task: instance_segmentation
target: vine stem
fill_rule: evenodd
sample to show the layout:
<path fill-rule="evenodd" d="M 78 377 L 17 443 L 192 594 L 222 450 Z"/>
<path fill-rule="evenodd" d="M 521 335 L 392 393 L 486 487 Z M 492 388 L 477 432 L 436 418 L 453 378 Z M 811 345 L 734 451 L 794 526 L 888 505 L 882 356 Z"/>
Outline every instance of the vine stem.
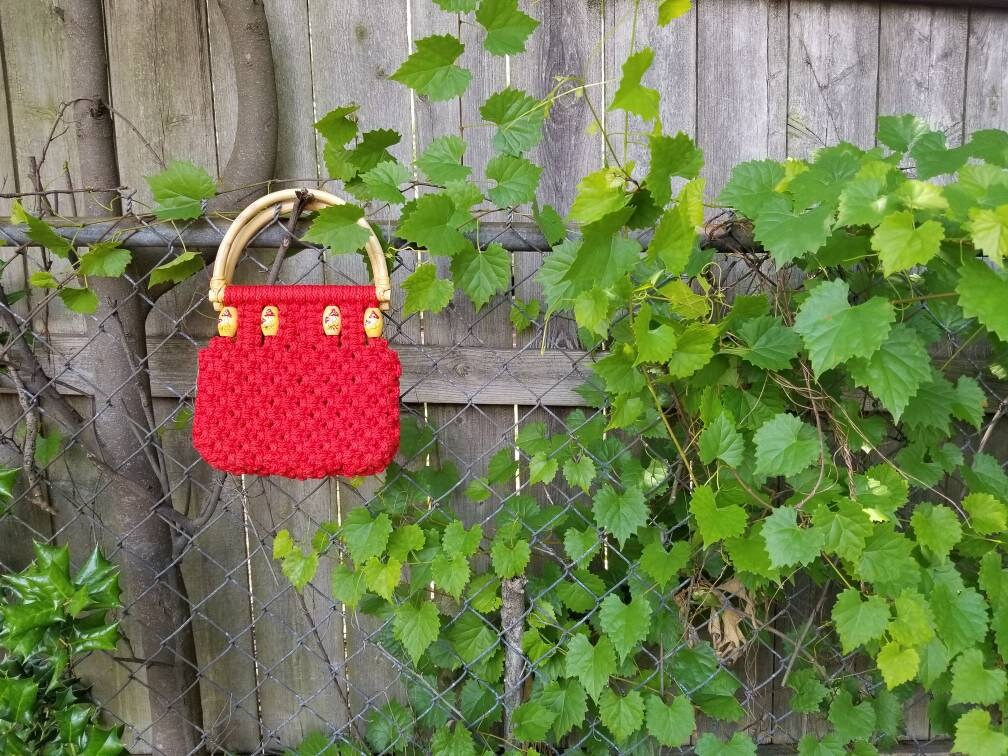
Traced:
<path fill-rule="evenodd" d="M 698 481 L 694 474 L 688 457 L 676 436 L 666 416 L 650 376 L 644 371 L 643 373 L 647 387 L 653 399 L 656 409 L 664 424 L 668 434 L 674 445 L 680 458 L 683 462 L 690 480 L 692 489 L 696 489 L 699 485 Z"/>

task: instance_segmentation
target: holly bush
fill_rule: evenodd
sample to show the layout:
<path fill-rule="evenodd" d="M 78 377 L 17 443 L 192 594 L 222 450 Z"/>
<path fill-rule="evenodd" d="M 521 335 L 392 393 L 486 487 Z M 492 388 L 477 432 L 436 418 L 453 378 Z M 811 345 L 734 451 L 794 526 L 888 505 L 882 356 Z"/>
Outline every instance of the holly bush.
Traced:
<path fill-rule="evenodd" d="M 126 752 L 121 741 L 122 727 L 105 728 L 100 724 L 98 707 L 89 699 L 88 691 L 72 673 L 73 661 L 94 650 L 114 651 L 119 637 L 118 624 L 109 620 L 109 613 L 120 606 L 119 571 L 96 548 L 77 572 L 72 575 L 68 548 L 35 544 L 35 560 L 24 571 L 0 579 L 5 594 L 0 601 L 0 644 L 5 658 L 0 663 L 0 751 L 11 756 L 113 756 Z"/>
<path fill-rule="evenodd" d="M 803 159 L 749 161 L 736 167 L 716 202 L 724 211 L 706 226 L 702 154 L 686 134 L 664 134 L 658 115 L 659 93 L 642 82 L 654 54 L 646 47 L 628 56 L 609 108 L 627 115 L 622 150 L 597 113 L 595 125 L 607 142 L 605 165 L 581 179 L 568 217 L 535 200 L 541 169 L 528 157 L 557 98 L 583 95 L 584 82 L 567 81 L 543 100 L 510 86 L 488 97 L 479 112 L 494 134 L 486 185 L 474 183 L 460 136 L 439 137 L 406 166 L 386 152 L 399 136 L 384 129 L 359 134 L 351 105 L 319 121 L 328 169 L 357 199 L 400 206 L 396 236 L 433 257 L 450 257 L 451 281 L 425 261 L 405 282 L 405 313 L 441 310 L 459 287 L 478 308 L 510 288 L 508 254 L 496 244 L 479 245 L 480 219 L 495 209 L 527 207 L 551 248 L 538 274 L 544 297 L 516 327 L 561 313 L 574 316 L 582 343 L 597 357 L 582 394 L 594 411 L 571 411 L 560 434 L 539 423 L 520 424 L 515 445 L 492 456 L 485 476 L 463 480 L 451 464 L 436 464 L 434 431 L 411 420 L 403 424 L 402 457 L 420 462 L 390 467 L 374 500 L 321 527 L 307 545 L 279 532 L 274 555 L 297 588 L 313 579 L 320 559 L 331 559 L 333 598 L 384 623 L 378 642 L 409 671 L 408 699 L 388 701 L 371 716 L 364 743 L 317 744 L 319 753 L 429 749 L 446 755 L 520 749 L 598 753 L 684 745 L 696 734 L 698 713 L 731 724 L 746 718 L 729 664 L 797 584 L 815 585 L 832 620 L 813 646 L 791 636 L 786 679 L 793 711 L 821 717 L 823 728 L 800 739 L 800 754 L 878 753 L 899 738 L 904 706 L 921 688 L 930 696 L 931 732 L 951 735 L 956 751 L 977 755 L 1008 752 L 1005 725 L 1008 586 L 1003 537 L 1008 519 L 1008 478 L 996 458 L 966 438 L 984 429 L 988 399 L 982 382 L 1005 379 L 1008 335 L 1008 134 L 979 130 L 960 147 L 913 116 L 880 118 L 876 148 L 830 145 Z M 392 78 L 435 101 L 464 93 L 470 75 L 456 64 L 464 45 L 452 35 L 423 38 Z M 527 581 L 521 651 L 530 668 L 508 731 L 501 728 L 505 650 L 501 628 L 502 589 L 519 576 Z M 510 2 L 436 0 L 445 9 L 495 20 L 483 44 L 493 54 L 518 54 L 536 25 Z M 363 241 L 353 225 L 363 208 L 319 212 L 310 238 L 337 251 L 355 251 Z M 727 740 L 706 732 L 694 741 L 697 754 L 754 754 L 754 739 L 743 728 Z M 443 503 L 459 492 L 497 514 L 469 525 Z M 862 658 L 852 673 L 834 676 L 826 666 L 845 654 Z M 584 494 L 558 506 L 549 493 L 557 484 Z M 626 159 L 627 145 L 647 152 L 646 171 Z M 965 355 L 985 354 L 978 375 L 963 369 Z M 689 4 L 662 2 L 665 23 Z"/>

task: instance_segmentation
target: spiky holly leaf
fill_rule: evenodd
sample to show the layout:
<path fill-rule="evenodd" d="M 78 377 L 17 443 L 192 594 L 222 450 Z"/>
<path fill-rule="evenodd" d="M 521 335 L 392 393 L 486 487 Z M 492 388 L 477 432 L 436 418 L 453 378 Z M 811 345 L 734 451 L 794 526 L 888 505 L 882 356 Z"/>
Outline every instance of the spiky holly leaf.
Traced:
<path fill-rule="evenodd" d="M 974 317 L 985 327 L 1004 341 L 1008 341 L 1008 307 L 1004 306 L 1008 298 L 1008 274 L 1004 270 L 994 271 L 979 260 L 968 260 L 959 269 L 960 278 L 955 290 L 959 295 L 959 305 L 968 317 Z"/>
<path fill-rule="evenodd" d="M 216 185 L 212 177 L 203 169 L 191 163 L 183 161 L 172 161 L 162 172 L 146 178 L 155 202 L 153 213 L 161 220 L 185 220 L 199 217 L 202 213 L 202 203 L 214 197 L 216 193 Z"/>
<path fill-rule="evenodd" d="M 622 74 L 619 86 L 613 97 L 609 110 L 619 109 L 640 116 L 646 121 L 652 121 L 657 118 L 660 99 L 659 92 L 642 84 L 642 78 L 654 61 L 654 51 L 649 47 L 645 47 L 626 58 L 622 65 Z"/>
<path fill-rule="evenodd" d="M 492 141 L 494 149 L 500 152 L 517 155 L 537 145 L 541 140 L 547 105 L 516 88 L 509 87 L 489 97 L 480 109 L 480 114 L 483 119 L 498 126 Z"/>
<path fill-rule="evenodd" d="M 406 650 L 413 662 L 417 663 L 424 652 L 438 637 L 440 629 L 440 621 L 437 608 L 430 600 L 404 602 L 395 608 L 393 616 L 393 633 Z"/>
<path fill-rule="evenodd" d="M 371 236 L 371 231 L 359 224 L 364 217 L 363 208 L 350 204 L 344 204 L 323 208 L 319 212 L 304 236 L 305 240 L 327 247 L 335 254 L 351 253 L 361 249 Z"/>
<path fill-rule="evenodd" d="M 461 96 L 468 87 L 471 77 L 471 72 L 455 64 L 465 48 L 456 36 L 446 34 L 429 36 L 415 41 L 416 49 L 390 77 L 433 101 L 441 101 Z"/>
<path fill-rule="evenodd" d="M 511 256 L 501 245 L 494 243 L 481 251 L 470 245 L 452 259 L 451 268 L 453 277 L 456 283 L 466 294 L 479 311 L 494 295 L 506 290 L 510 284 L 511 276 Z"/>
<path fill-rule="evenodd" d="M 542 172 L 541 168 L 525 158 L 501 153 L 488 161 L 485 171 L 487 178 L 497 182 L 488 192 L 489 198 L 500 207 L 511 207 L 534 201 L 537 186 Z"/>
<path fill-rule="evenodd" d="M 938 252 L 944 236 L 944 227 L 936 220 L 928 220 L 920 224 L 916 223 L 912 212 L 908 210 L 887 215 L 877 227 L 871 239 L 871 246 L 877 252 L 882 263 L 884 275 L 889 276 L 929 262 Z"/>
<path fill-rule="evenodd" d="M 125 272 L 132 258 L 131 251 L 119 247 L 117 242 L 109 241 L 92 245 L 79 259 L 79 272 L 86 276 L 113 277 L 119 277 Z"/>
<path fill-rule="evenodd" d="M 868 359 L 879 349 L 888 336 L 896 315 L 892 304 L 886 299 L 875 297 L 862 304 L 851 306 L 848 301 L 849 289 L 847 282 L 836 278 L 816 286 L 801 305 L 795 320 L 794 328 L 801 336 L 809 354 L 816 376 L 852 358 Z"/>
<path fill-rule="evenodd" d="M 490 53 L 497 55 L 514 55 L 525 51 L 526 41 L 539 25 L 538 21 L 519 10 L 517 0 L 482 0 L 475 16 L 476 20 L 486 31 L 484 46 Z"/>

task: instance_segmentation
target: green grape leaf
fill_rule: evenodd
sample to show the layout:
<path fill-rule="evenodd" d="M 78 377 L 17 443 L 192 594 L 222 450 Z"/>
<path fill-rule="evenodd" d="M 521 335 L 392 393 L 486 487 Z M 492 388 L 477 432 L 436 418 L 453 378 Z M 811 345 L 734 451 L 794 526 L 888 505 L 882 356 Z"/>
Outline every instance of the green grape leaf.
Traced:
<path fill-rule="evenodd" d="M 54 254 L 64 259 L 68 258 L 74 247 L 71 241 L 63 237 L 51 226 L 43 220 L 27 212 L 20 201 L 16 200 L 11 204 L 10 217 L 13 224 L 27 226 L 27 235 L 30 240 L 44 247 Z"/>
<path fill-rule="evenodd" d="M 153 213 L 160 220 L 186 220 L 196 218 L 203 214 L 203 203 L 216 195 L 216 186 L 212 177 L 203 169 L 185 161 L 171 161 L 163 172 L 146 178 L 155 202 Z"/>
<path fill-rule="evenodd" d="M 152 270 L 147 283 L 152 287 L 164 283 L 180 283 L 204 268 L 203 258 L 191 249 L 179 255 L 170 261 L 162 264 Z"/>
<path fill-rule="evenodd" d="M 756 756 L 757 748 L 751 737 L 743 732 L 736 732 L 728 740 L 722 741 L 713 734 L 707 731 L 697 740 L 694 750 L 697 756 Z"/>
<path fill-rule="evenodd" d="M 603 691 L 598 703 L 599 714 L 603 725 L 607 728 L 617 742 L 623 742 L 641 727 L 644 717 L 644 704 L 642 696 L 638 691 L 632 690 L 621 696 L 612 689 L 608 688 Z"/>
<path fill-rule="evenodd" d="M 658 24 L 663 27 L 669 24 L 671 21 L 684 15 L 692 8 L 692 0 L 658 0 Z"/>
<path fill-rule="evenodd" d="M 436 266 L 432 263 L 424 263 L 417 267 L 415 271 L 403 281 L 402 286 L 406 293 L 403 305 L 403 317 L 422 311 L 439 312 L 445 308 L 451 300 L 454 292 L 454 286 L 451 281 L 438 278 Z"/>
<path fill-rule="evenodd" d="M 509 319 L 517 331 L 522 331 L 530 327 L 538 318 L 541 312 L 541 304 L 539 300 L 535 299 L 524 300 L 516 296 L 512 301 L 509 311 Z"/>
<path fill-rule="evenodd" d="M 533 209 L 534 220 L 543 234 L 547 244 L 552 245 L 556 244 L 566 236 L 567 230 L 563 219 L 554 207 L 548 204 L 540 206 L 536 203 Z"/>
<path fill-rule="evenodd" d="M 460 597 L 471 576 L 471 571 L 468 560 L 464 555 L 452 555 L 443 553 L 435 557 L 431 564 L 431 577 L 434 583 L 446 593 L 456 599 Z"/>
<path fill-rule="evenodd" d="M 825 541 L 825 533 L 817 527 L 801 528 L 798 523 L 797 510 L 792 507 L 781 506 L 776 508 L 763 522 L 762 532 L 772 567 L 783 567 L 797 564 L 803 566 L 809 564 L 819 556 Z"/>
<path fill-rule="evenodd" d="M 479 311 L 487 304 L 494 295 L 503 292 L 511 285 L 511 256 L 501 245 L 493 243 L 481 251 L 470 245 L 464 250 L 453 257 L 451 264 L 452 275 L 455 282 L 467 295 Z"/>
<path fill-rule="evenodd" d="M 525 158 L 506 154 L 501 154 L 489 159 L 485 171 L 487 178 L 495 181 L 496 185 L 489 190 L 488 195 L 491 200 L 500 207 L 508 207 L 517 206 L 534 200 L 542 169 Z"/>
<path fill-rule="evenodd" d="M 851 306 L 848 301 L 849 287 L 846 281 L 835 279 L 816 286 L 799 308 L 794 327 L 803 339 L 817 377 L 827 370 L 855 357 L 868 359 L 879 349 L 888 336 L 896 315 L 892 304 L 886 299 L 875 297 L 862 304 Z"/>
<path fill-rule="evenodd" d="M 527 39 L 539 25 L 538 21 L 519 10 L 517 0 L 481 0 L 475 19 L 486 31 L 484 46 L 490 53 L 497 55 L 513 55 L 524 52 Z"/>
<path fill-rule="evenodd" d="M 948 556 L 952 549 L 962 539 L 962 530 L 958 515 L 951 509 L 943 505 L 921 504 L 916 507 L 911 517 L 911 525 L 918 544 L 929 550 L 937 556 L 944 559 Z"/>
<path fill-rule="evenodd" d="M 747 524 L 747 516 L 745 510 L 736 503 L 718 507 L 713 490 L 705 484 L 695 489 L 689 503 L 689 509 L 695 520 L 705 546 L 709 546 L 719 541 L 739 536 L 745 531 Z"/>
<path fill-rule="evenodd" d="M 662 589 L 688 564 L 691 554 L 689 544 L 684 541 L 675 542 L 667 552 L 659 539 L 655 538 L 646 545 L 642 551 L 639 564 L 641 570 L 646 574 Z"/>
<path fill-rule="evenodd" d="M 455 723 L 453 729 L 448 729 L 448 725 L 441 727 L 434 735 L 431 741 L 432 756 L 477 756 L 476 747 L 471 734 L 462 723 Z M 299 754 L 296 756 L 310 756 L 307 754 Z M 328 756 L 328 754 L 320 754 L 317 756 Z"/>
<path fill-rule="evenodd" d="M 675 329 L 671 325 L 663 324 L 651 330 L 652 310 L 649 304 L 643 304 L 640 309 L 634 321 L 633 328 L 636 339 L 637 353 L 635 364 L 651 362 L 658 363 L 664 363 L 675 355 L 678 341 Z M 605 299 L 605 308 L 598 320 L 598 327 L 590 329 L 603 336 L 607 336 L 609 323 L 608 315 L 610 306 L 609 298 Z"/>
<path fill-rule="evenodd" d="M 128 250 L 119 248 L 117 242 L 109 241 L 99 243 L 91 246 L 88 251 L 79 257 L 79 272 L 85 276 L 116 277 L 122 276 L 132 259 L 132 253 Z"/>
<path fill-rule="evenodd" d="M 425 545 L 426 537 L 422 529 L 417 525 L 412 523 L 398 526 L 392 533 L 387 544 L 387 550 L 389 557 L 403 562 L 407 561 L 409 554 L 419 552 Z"/>
<path fill-rule="evenodd" d="M 713 420 L 707 424 L 700 436 L 698 449 L 701 460 L 706 464 L 711 464 L 715 459 L 719 459 L 732 467 L 738 467 L 742 464 L 745 457 L 746 447 L 744 437 L 736 430 L 734 421 L 725 413 L 721 413 Z"/>
<path fill-rule="evenodd" d="M 415 665 L 426 649 L 437 639 L 440 629 L 440 620 L 436 606 L 428 600 L 406 602 L 397 606 L 394 611 L 392 624 L 394 637 L 403 645 Z"/>
<path fill-rule="evenodd" d="M 462 163 L 466 148 L 466 143 L 462 138 L 456 135 L 448 135 L 433 139 L 416 161 L 416 165 L 427 177 L 432 182 L 438 184 L 446 184 L 467 179 L 471 173 L 472 168 Z"/>
<path fill-rule="evenodd" d="M 963 499 L 962 504 L 969 516 L 972 528 L 981 535 L 995 535 L 1000 534 L 1008 530 L 1008 507 L 996 497 L 987 493 L 971 493 Z"/>
<path fill-rule="evenodd" d="M 916 332 L 908 326 L 898 325 L 892 328 L 887 339 L 869 359 L 853 359 L 847 364 L 851 375 L 857 385 L 868 388 L 871 392 L 893 416 L 894 420 L 898 421 L 910 400 L 916 395 L 920 386 L 932 377 L 932 361 Z"/>
<path fill-rule="evenodd" d="M 480 109 L 480 114 L 485 121 L 495 124 L 497 128 L 492 140 L 493 148 L 499 152 L 517 155 L 535 146 L 541 141 L 547 106 L 523 91 L 509 87 L 490 96 Z"/>
<path fill-rule="evenodd" d="M 662 214 L 648 248 L 650 254 L 656 255 L 664 263 L 668 273 L 677 274 L 684 271 L 697 244 L 696 226 L 688 214 L 688 205 L 681 201 Z M 683 194 L 687 191 L 684 187 Z"/>
<path fill-rule="evenodd" d="M 801 339 L 793 329 L 783 325 L 778 318 L 766 315 L 760 317 L 748 319 L 738 328 L 738 334 L 745 343 L 747 348 L 739 351 L 741 357 L 752 364 L 766 370 L 781 371 L 787 369 L 801 348 Z"/>
<path fill-rule="evenodd" d="M 390 77 L 433 101 L 448 100 L 462 95 L 470 84 L 471 72 L 454 63 L 464 52 L 464 46 L 457 37 L 450 35 L 434 35 L 416 40 L 415 45 L 416 49 Z"/>
<path fill-rule="evenodd" d="M 1001 340 L 1008 341 L 1008 308 L 1004 304 L 1008 299 L 1008 275 L 1003 271 L 994 271 L 979 260 L 969 260 L 962 265 L 959 270 L 960 277 L 955 290 L 959 295 L 959 304 L 967 317 L 975 317 L 985 328 L 998 336 Z"/>
<path fill-rule="evenodd" d="M 771 253 L 776 264 L 781 267 L 808 253 L 814 252 L 824 245 L 829 237 L 834 209 L 827 204 L 799 213 L 795 213 L 789 201 L 783 198 L 776 199 L 770 198 L 761 206 L 754 227 L 754 238 L 758 241 Z"/>
<path fill-rule="evenodd" d="M 646 724 L 648 731 L 658 742 L 667 747 L 677 747 L 686 744 L 696 728 L 695 713 L 689 698 L 684 695 L 675 696 L 670 704 L 666 704 L 659 695 L 649 694 L 647 698 Z"/>
<path fill-rule="evenodd" d="M 92 314 L 97 311 L 99 303 L 97 295 L 89 288 L 62 287 L 58 292 L 60 298 L 69 310 L 82 314 Z"/>
<path fill-rule="evenodd" d="M 929 605 L 922 595 L 912 589 L 904 589 L 894 600 L 893 605 L 895 612 L 895 616 L 888 626 L 887 631 L 896 643 L 906 646 L 920 646 L 929 642 L 934 636 L 934 619 Z"/>
<path fill-rule="evenodd" d="M 664 207 L 671 199 L 671 176 L 677 176 L 688 179 L 695 179 L 703 165 L 703 155 L 689 136 L 681 131 L 674 136 L 667 136 L 656 132 L 649 136 L 650 158 L 649 171 L 644 182 L 657 206 Z"/>
<path fill-rule="evenodd" d="M 13 497 L 13 486 L 20 472 L 18 468 L 0 468 L 0 501 L 10 501 Z"/>
<path fill-rule="evenodd" d="M 407 201 L 399 186 L 409 182 L 411 177 L 408 169 L 396 160 L 382 162 L 361 175 L 361 179 L 367 188 L 371 198 L 394 204 L 401 204 Z"/>
<path fill-rule="evenodd" d="M 390 601 L 401 578 L 403 563 L 396 559 L 390 557 L 385 564 L 375 557 L 365 563 L 362 570 L 366 585 L 368 589 L 386 600 Z"/>
<path fill-rule="evenodd" d="M 755 474 L 761 476 L 792 476 L 804 471 L 818 459 L 821 453 L 820 440 L 814 428 L 795 416 L 788 413 L 779 413 L 762 424 L 753 436 L 753 443 L 756 449 L 756 459 Z"/>
<path fill-rule="evenodd" d="M 359 109 L 358 104 L 349 104 L 349 105 L 337 107 L 318 120 L 314 125 L 315 130 L 327 141 L 337 146 L 343 146 L 357 135 L 358 129 L 356 114 Z"/>
<path fill-rule="evenodd" d="M 939 638 L 943 641 L 951 656 L 979 644 L 986 635 L 988 622 L 987 604 L 981 595 L 974 589 L 968 587 L 960 590 L 944 583 L 938 583 L 932 590 L 929 597 Z"/>
<path fill-rule="evenodd" d="M 776 186 L 785 176 L 784 167 L 776 161 L 770 160 L 741 162 L 733 168 L 730 178 L 717 199 L 718 204 L 733 208 L 740 214 L 751 219 L 757 219 L 766 205 L 776 205 L 781 195 L 774 190 Z"/>
<path fill-rule="evenodd" d="M 994 705 L 1003 699 L 1006 689 L 1006 674 L 1003 669 L 995 668 L 991 669 L 984 666 L 983 652 L 976 647 L 965 651 L 956 659 L 952 666 L 951 705 L 972 703 L 984 705 Z"/>
<path fill-rule="evenodd" d="M 514 710 L 512 723 L 514 730 L 514 735 L 518 740 L 532 742 L 542 740 L 547 734 L 557 718 L 557 713 L 535 700 L 531 700 L 521 704 Z"/>
<path fill-rule="evenodd" d="M 862 740 L 870 737 L 875 729 L 877 720 L 875 710 L 870 701 L 862 701 L 859 705 L 854 705 L 851 693 L 846 690 L 840 690 L 829 707 L 829 721 L 834 727 L 835 734 L 844 744 L 853 740 Z"/>
<path fill-rule="evenodd" d="M 646 523 L 648 512 L 644 497 L 640 489 L 632 487 L 619 494 L 607 483 L 595 495 L 592 508 L 596 523 L 599 527 L 612 533 L 622 547 L 630 536 Z"/>
<path fill-rule="evenodd" d="M 533 456 L 529 463 L 529 477 L 528 482 L 530 485 L 541 484 L 548 484 L 554 479 L 559 467 L 558 460 L 554 457 L 548 456 L 544 453 L 540 453 Z"/>
<path fill-rule="evenodd" d="M 460 230 L 460 226 L 468 222 L 466 215 L 459 212 L 455 204 L 449 196 L 438 194 L 429 194 L 421 197 L 405 206 L 396 233 L 403 238 L 429 250 L 434 255 L 453 255 L 466 248 L 470 243 Z"/>
<path fill-rule="evenodd" d="M 874 227 L 879 225 L 886 218 L 894 203 L 894 199 L 885 193 L 886 183 L 882 178 L 873 176 L 853 179 L 845 183 L 839 195 L 838 212 L 838 223 L 847 226 L 867 225 Z"/>
<path fill-rule="evenodd" d="M 592 699 L 597 701 L 604 690 L 608 690 L 610 676 L 617 671 L 616 659 L 612 644 L 608 637 L 600 636 L 597 643 L 593 646 L 586 635 L 578 634 L 572 637 L 568 643 L 565 661 L 565 674 L 569 678 L 578 680 Z"/>
<path fill-rule="evenodd" d="M 887 602 L 879 596 L 872 596 L 863 601 L 860 592 L 853 588 L 848 588 L 838 596 L 832 611 L 832 618 L 844 653 L 849 653 L 861 646 L 882 636 L 890 619 L 890 612 Z"/>
<path fill-rule="evenodd" d="M 677 336 L 676 350 L 667 363 L 669 373 L 672 377 L 681 378 L 688 377 L 708 364 L 713 357 L 713 346 L 718 334 L 718 326 L 695 323 L 689 323 Z"/>
<path fill-rule="evenodd" d="M 361 249 L 371 236 L 371 231 L 358 223 L 364 218 L 364 211 L 360 207 L 350 204 L 344 204 L 324 208 L 318 212 L 310 227 L 304 236 L 305 240 L 327 247 L 334 253 L 351 253 Z"/>
<path fill-rule="evenodd" d="M 805 668 L 796 671 L 790 675 L 787 685 L 792 691 L 789 705 L 792 711 L 803 713 L 815 713 L 819 712 L 821 704 L 828 692 L 827 688 L 822 683 L 817 673 L 812 668 Z"/>
<path fill-rule="evenodd" d="M 28 284 L 33 287 L 38 288 L 53 289 L 58 288 L 60 284 L 50 271 L 46 270 L 41 270 L 30 273 L 28 280 Z M 10 300 L 10 295 L 7 296 Z"/>
<path fill-rule="evenodd" d="M 900 116 L 891 115 L 878 117 L 877 141 L 887 146 L 895 152 L 901 154 L 906 152 L 916 144 L 921 137 L 930 132 L 930 128 L 927 123 L 915 116 L 907 114 Z"/>
<path fill-rule="evenodd" d="M 986 709 L 975 708 L 967 711 L 958 719 L 955 729 L 954 751 L 971 756 L 989 756 L 993 754 L 1002 754 L 1008 752 L 1008 735 L 993 728 L 990 714 Z"/>
<path fill-rule="evenodd" d="M 451 555 L 459 554 L 466 557 L 473 556 L 478 550 L 483 537 L 483 530 L 480 524 L 475 524 L 467 530 L 460 520 L 454 519 L 444 529 L 441 540 L 442 552 Z"/>
<path fill-rule="evenodd" d="M 643 76 L 653 63 L 654 51 L 648 46 L 626 57 L 622 65 L 622 74 L 619 86 L 614 95 L 609 110 L 619 109 L 639 116 L 646 121 L 654 121 L 658 116 L 658 108 L 660 100 L 659 92 L 642 84 Z"/>
<path fill-rule="evenodd" d="M 434 0 L 435 3 L 445 11 L 457 13 L 465 13 L 475 11 L 479 4 L 479 0 Z"/>
<path fill-rule="evenodd" d="M 600 629 L 608 636 L 621 662 L 631 655 L 648 634 L 651 622 L 651 605 L 642 597 L 633 598 L 629 604 L 624 604 L 616 594 L 610 593 L 601 602 L 599 613 Z"/>
<path fill-rule="evenodd" d="M 928 179 L 936 176 L 954 173 L 966 163 L 969 157 L 969 150 L 968 145 L 949 149 L 946 145 L 946 137 L 944 133 L 939 131 L 929 131 L 919 137 L 910 149 L 910 154 L 916 163 L 918 179 Z"/>
<path fill-rule="evenodd" d="M 614 168 L 603 168 L 587 175 L 577 184 L 577 192 L 570 213 L 572 219 L 583 224 L 588 224 L 624 209 L 632 196 L 625 189 L 626 179 L 622 171 Z"/>
<path fill-rule="evenodd" d="M 527 540 L 521 539 L 509 544 L 507 540 L 498 536 L 494 540 L 491 547 L 491 560 L 495 573 L 503 579 L 515 577 L 523 572 L 529 561 L 531 554 L 530 546 Z"/>
<path fill-rule="evenodd" d="M 626 276 L 639 260 L 641 245 L 637 240 L 622 236 L 618 231 L 632 212 L 632 208 L 624 208 L 582 228 L 583 233 L 580 245 L 576 247 L 574 259 L 564 274 L 564 279 L 571 283 L 571 291 L 575 293 L 596 286 L 611 286 Z"/>
<path fill-rule="evenodd" d="M 591 484 L 595 480 L 597 473 L 595 465 L 592 459 L 588 455 L 583 455 L 576 460 L 571 458 L 564 461 L 562 468 L 562 473 L 565 481 L 571 486 L 576 486 L 587 493 Z"/>
<path fill-rule="evenodd" d="M 904 683 L 911 681 L 917 676 L 920 660 L 918 652 L 914 648 L 903 647 L 898 643 L 894 641 L 883 645 L 877 655 L 876 662 L 888 688 L 893 689 Z"/>
<path fill-rule="evenodd" d="M 955 397 L 951 406 L 952 412 L 955 417 L 979 430 L 983 422 L 984 413 L 987 403 L 987 395 L 975 379 L 969 376 L 963 375 L 958 378 L 955 390 Z"/>
<path fill-rule="evenodd" d="M 879 255 L 885 277 L 928 262 L 938 253 L 944 236 L 944 227 L 936 220 L 929 220 L 919 225 L 915 222 L 913 213 L 909 210 L 888 214 L 877 227 L 871 239 L 871 246 Z"/>
<path fill-rule="evenodd" d="M 394 527 L 388 514 L 381 513 L 374 519 L 365 507 L 357 507 L 347 514 L 341 527 L 340 534 L 354 563 L 360 565 L 373 557 L 380 557 L 384 554 Z"/>
<path fill-rule="evenodd" d="M 544 705 L 556 714 L 552 729 L 555 737 L 561 738 L 568 734 L 572 729 L 582 724 L 587 713 L 587 697 L 584 689 L 578 680 L 568 680 L 564 682 L 555 680 L 545 686 L 537 699 L 542 701 Z"/>
<path fill-rule="evenodd" d="M 1002 265 L 1005 257 L 1008 253 L 1008 203 L 993 209 L 979 208 L 972 208 L 969 213 L 969 223 L 967 224 L 974 246 L 999 265 Z"/>
<path fill-rule="evenodd" d="M 598 532 L 593 528 L 589 527 L 584 530 L 579 530 L 575 528 L 568 528 L 564 536 L 564 548 L 569 558 L 576 567 L 586 567 L 591 561 L 594 556 L 602 548 Z"/>
<path fill-rule="evenodd" d="M 395 161 L 395 157 L 389 152 L 387 148 L 399 143 L 403 137 L 397 131 L 389 129 L 376 129 L 363 134 L 359 143 L 353 149 L 346 153 L 346 159 L 354 169 L 354 173 L 364 174 L 382 163 Z"/>

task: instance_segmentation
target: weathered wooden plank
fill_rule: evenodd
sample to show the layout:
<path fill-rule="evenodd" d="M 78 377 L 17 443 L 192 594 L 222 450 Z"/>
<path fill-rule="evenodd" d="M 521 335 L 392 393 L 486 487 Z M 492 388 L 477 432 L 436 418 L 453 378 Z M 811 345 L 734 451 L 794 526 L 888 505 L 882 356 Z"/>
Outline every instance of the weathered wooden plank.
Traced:
<path fill-rule="evenodd" d="M 985 128 L 1008 128 L 1008 14 L 1003 11 L 975 10 L 970 11 L 969 26 L 965 116 L 964 130 L 967 137 L 975 130 Z"/>
<path fill-rule="evenodd" d="M 818 147 L 842 141 L 847 141 L 866 148 L 874 145 L 877 91 L 879 11 L 876 5 L 866 3 L 813 1 L 791 4 L 788 82 L 788 108 L 789 114 L 788 155 L 803 157 Z"/>
<path fill-rule="evenodd" d="M 968 12 L 965 8 L 911 7 L 884 3 L 881 7 L 878 85 L 878 115 L 914 113 L 945 132 L 951 145 L 961 142 L 966 68 Z"/>
<path fill-rule="evenodd" d="M 740 161 L 768 157 L 783 157 L 779 126 L 781 115 L 786 109 L 786 45 L 782 44 L 781 16 L 787 4 L 765 0 L 742 2 L 734 0 L 701 3 L 698 8 L 697 70 L 703 72 L 698 87 L 697 137 L 705 153 L 708 196 L 715 197 L 728 178 L 731 168 Z M 739 57 L 744 55 L 745 65 L 739 65 Z"/>

